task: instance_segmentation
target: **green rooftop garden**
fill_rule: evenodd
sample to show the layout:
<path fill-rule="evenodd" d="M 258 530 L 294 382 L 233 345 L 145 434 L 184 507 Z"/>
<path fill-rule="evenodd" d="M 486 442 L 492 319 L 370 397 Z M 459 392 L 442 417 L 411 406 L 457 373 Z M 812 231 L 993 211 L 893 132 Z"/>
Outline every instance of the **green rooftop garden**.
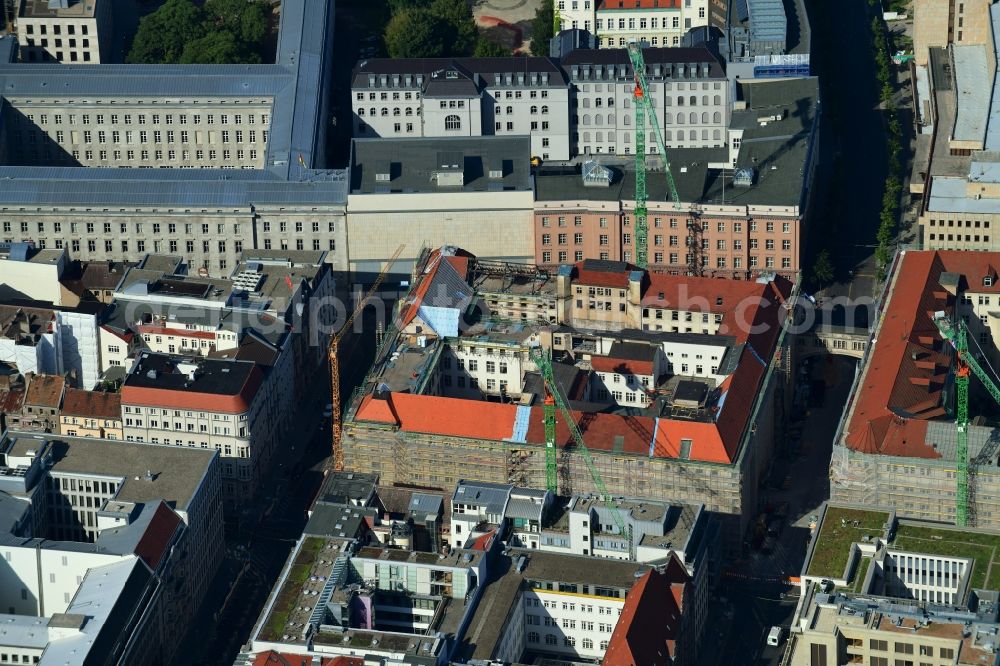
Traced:
<path fill-rule="evenodd" d="M 857 594 L 861 594 L 864 581 L 872 564 L 872 557 L 864 557 L 858 566 L 852 586 L 852 591 Z"/>
<path fill-rule="evenodd" d="M 888 520 L 889 514 L 883 511 L 872 511 L 829 506 L 819 532 L 806 575 L 833 578 L 839 578 L 844 575 L 844 570 L 847 565 L 851 544 L 862 541 L 864 536 L 880 536 L 884 534 L 883 525 Z"/>
<path fill-rule="evenodd" d="M 267 641 L 279 640 L 286 631 L 286 626 L 292 609 L 296 604 L 303 585 L 308 580 L 312 565 L 326 542 L 324 538 L 309 537 L 304 540 L 283 586 L 276 599 L 266 624 L 261 631 L 261 639 Z"/>
<path fill-rule="evenodd" d="M 974 559 L 970 583 L 972 589 L 1000 589 L 1000 535 L 943 528 L 928 528 L 900 523 L 891 546 L 901 550 L 936 555 Z"/>

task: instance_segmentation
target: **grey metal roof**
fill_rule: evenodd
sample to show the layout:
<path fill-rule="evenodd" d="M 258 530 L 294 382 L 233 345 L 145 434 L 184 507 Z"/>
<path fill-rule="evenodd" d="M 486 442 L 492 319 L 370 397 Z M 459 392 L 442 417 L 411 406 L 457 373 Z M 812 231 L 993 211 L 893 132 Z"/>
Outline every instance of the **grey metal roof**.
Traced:
<path fill-rule="evenodd" d="M 544 506 L 534 502 L 529 499 L 517 498 L 511 498 L 508 503 L 504 514 L 506 518 L 515 518 L 540 520 Z"/>
<path fill-rule="evenodd" d="M 264 204 L 346 205 L 347 191 L 347 172 L 343 170 L 313 171 L 310 180 L 291 182 L 279 180 L 267 171 L 257 170 L 190 169 L 130 169 L 24 166 L 0 167 L 0 205 L 103 206 L 127 207 L 134 206 L 245 207 Z"/>
<path fill-rule="evenodd" d="M 508 485 L 483 482 L 476 482 L 460 481 L 457 486 L 452 498 L 453 502 L 462 504 L 486 507 L 486 512 L 498 514 L 502 513 L 509 496 L 512 487 Z"/>
<path fill-rule="evenodd" d="M 273 99 L 265 170 L 67 169 L 40 167 L 0 167 L 0 205 L 110 205 L 247 206 L 259 204 L 346 204 L 346 178 L 344 172 L 323 170 L 325 138 L 321 120 L 328 95 L 332 52 L 333 4 L 324 0 L 304 0 L 283 4 L 275 65 L 61 65 L 5 62 L 0 56 L 0 98 L 16 96 L 66 98 L 77 96 L 146 98 L 151 97 L 260 97 Z"/>
<path fill-rule="evenodd" d="M 442 509 L 443 499 L 440 495 L 436 495 L 424 493 L 413 493 L 409 501 L 408 509 L 411 514 L 430 514 L 437 515 Z"/>
<path fill-rule="evenodd" d="M 751 38 L 755 41 L 778 42 L 785 42 L 787 35 L 787 21 L 782 0 L 748 0 L 747 4 L 749 16 Z"/>
<path fill-rule="evenodd" d="M 994 77 L 987 131 L 985 142 L 985 149 L 991 151 L 1000 151 L 1000 77 Z M 992 25 L 992 32 L 993 36 L 1000 34 L 1000 5 L 993 3 L 990 7 L 990 18 Z M 1000 40 L 994 39 L 994 60 L 1000 53 Z"/>
<path fill-rule="evenodd" d="M 952 52 L 957 102 L 956 116 L 952 139 L 958 141 L 982 142 L 986 134 L 990 110 L 991 93 L 993 89 L 988 60 L 987 45 L 953 45 Z"/>

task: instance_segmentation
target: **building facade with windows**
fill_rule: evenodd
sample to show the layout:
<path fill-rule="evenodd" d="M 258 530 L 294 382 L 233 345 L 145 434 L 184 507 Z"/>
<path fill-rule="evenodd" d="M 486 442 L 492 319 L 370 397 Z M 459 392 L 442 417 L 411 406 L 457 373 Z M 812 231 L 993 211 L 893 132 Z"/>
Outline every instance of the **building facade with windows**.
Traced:
<path fill-rule="evenodd" d="M 115 441 L 53 435 L 41 437 L 4 433 L 0 446 L 0 469 L 4 470 L 0 506 L 10 531 L 0 535 L 0 554 L 5 562 L 0 608 L 6 631 L 0 641 L 0 654 L 17 656 L 6 663 L 82 663 L 86 661 L 167 664 L 223 558 L 222 520 L 218 458 L 216 451 L 182 451 Z"/>
<path fill-rule="evenodd" d="M 620 48 L 632 42 L 641 42 L 652 47 L 679 47 L 685 33 L 691 29 L 709 25 L 708 11 L 710 3 L 706 0 L 599 0 L 596 4 L 596 14 L 594 20 L 594 31 L 600 48 Z M 568 0 L 574 4 L 578 0 Z"/>
<path fill-rule="evenodd" d="M 677 125 L 663 126 L 670 153 L 671 172 L 681 202 L 674 202 L 663 172 L 651 165 L 647 178 L 648 206 L 647 265 L 661 271 L 746 279 L 767 271 L 794 277 L 801 269 L 800 249 L 806 232 L 804 223 L 812 206 L 813 175 L 818 156 L 816 137 L 820 118 L 817 78 L 804 78 L 795 80 L 742 82 L 737 84 L 737 109 L 721 132 L 724 137 L 717 149 L 672 148 L 669 144 L 682 130 Z M 636 179 L 633 169 L 599 164 L 600 156 L 591 155 L 604 174 L 600 180 L 588 177 L 594 167 L 586 165 L 579 171 L 563 168 L 537 169 L 534 215 L 535 263 L 548 267 L 589 259 L 635 262 L 636 242 L 634 214 Z M 597 129 L 583 129 L 583 142 L 597 140 Z M 714 128 L 707 143 L 713 144 Z M 612 145 L 601 150 L 610 153 Z"/>
<path fill-rule="evenodd" d="M 1000 261 L 996 253 L 948 250 L 904 251 L 896 258 L 883 299 L 882 314 L 874 326 L 835 439 L 831 467 L 831 500 L 895 507 L 900 516 L 954 524 L 959 506 L 959 482 L 954 462 L 958 444 L 953 415 L 956 398 L 950 384 L 940 384 L 932 378 L 950 375 L 956 363 L 952 346 L 943 340 L 935 319 L 941 316 L 952 326 L 965 322 L 970 350 L 991 364 L 997 357 L 995 304 L 1000 296 L 1000 284 L 995 267 Z M 1000 476 L 998 472 L 995 428 L 977 420 L 973 398 L 968 433 L 969 473 L 965 499 L 970 526 L 1000 528 Z M 977 379 L 972 379 L 971 395 L 982 391 L 983 400 L 992 401 Z"/>
<path fill-rule="evenodd" d="M 355 137 L 396 137 L 495 136 L 530 135 L 531 153 L 545 160 L 566 160 L 580 154 L 613 153 L 626 154 L 633 151 L 631 105 L 635 78 L 625 49 L 608 50 L 574 50 L 559 61 L 549 58 L 391 59 L 362 61 L 354 71 L 352 86 Z M 644 52 L 655 112 L 661 127 L 679 125 L 664 135 L 666 147 L 725 147 L 725 132 L 729 119 L 729 92 L 723 63 L 706 48 L 669 49 L 651 48 Z M 647 151 L 656 153 L 655 141 L 651 139 Z"/>
<path fill-rule="evenodd" d="M 66 436 L 77 437 L 94 437 L 102 439 L 123 440 L 124 436 L 122 428 L 121 401 L 119 394 L 110 392 L 81 390 L 73 388 L 67 388 L 63 397 L 62 407 L 59 416 L 59 432 Z"/>
<path fill-rule="evenodd" d="M 34 64 L 21 62 L 1 63 L 4 175 L 8 186 L 0 194 L 1 240 L 30 241 L 40 248 L 66 249 L 75 260 L 139 260 L 146 252 L 182 254 L 191 267 L 208 269 L 212 275 L 228 275 L 243 249 L 327 251 L 327 260 L 341 270 L 346 268 L 346 173 L 327 168 L 325 152 L 330 100 L 328 96 L 334 12 L 332 5 L 321 0 L 305 0 L 282 12 L 275 64 L 235 66 Z M 3 53 L 17 54 L 17 44 L 5 39 Z M 95 2 L 77 2 L 72 7 L 95 6 Z M 96 2 L 97 10 L 111 2 Z"/>
<path fill-rule="evenodd" d="M 227 505 L 253 497 L 277 446 L 273 428 L 276 411 L 269 404 L 275 397 L 261 390 L 265 372 L 251 361 L 174 357 L 142 351 L 122 386 L 121 396 L 124 437 L 125 441 L 217 450 L 221 457 L 222 487 Z"/>
<path fill-rule="evenodd" d="M 111 53 L 113 38 L 113 4 L 111 0 L 18 0 L 14 3 L 18 8 L 15 24 L 17 38 L 21 48 L 21 59 L 26 62 L 56 62 L 64 64 L 98 64 L 108 62 Z"/>

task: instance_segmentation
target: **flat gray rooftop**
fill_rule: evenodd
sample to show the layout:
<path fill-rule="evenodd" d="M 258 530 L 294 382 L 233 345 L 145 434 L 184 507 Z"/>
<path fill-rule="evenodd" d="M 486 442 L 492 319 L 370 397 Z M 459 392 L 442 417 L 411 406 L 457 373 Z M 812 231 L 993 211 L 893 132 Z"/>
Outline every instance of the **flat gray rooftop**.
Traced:
<path fill-rule="evenodd" d="M 981 214 L 996 213 L 1000 212 L 1000 199 L 983 198 L 977 199 L 966 195 L 967 177 L 936 177 L 932 179 L 927 207 L 928 212 L 932 213 L 936 211 L 962 213 Z"/>
<path fill-rule="evenodd" d="M 952 50 L 957 98 L 957 114 L 952 134 L 954 140 L 980 142 L 984 141 L 990 109 L 990 95 L 992 88 L 989 71 L 986 45 L 968 45 L 964 46 L 954 45 Z"/>
<path fill-rule="evenodd" d="M 531 153 L 529 137 L 482 136 L 477 137 L 421 138 L 395 139 L 355 139 L 352 144 L 351 177 L 350 193 L 357 194 L 422 192 L 531 191 L 530 161 Z M 463 174 L 463 186 L 444 186 L 435 184 L 434 174 L 447 170 L 460 170 Z M 490 177 L 490 171 L 501 171 L 501 177 Z M 379 174 L 388 174 L 389 180 L 379 180 Z"/>
<path fill-rule="evenodd" d="M 521 554 L 527 557 L 527 563 L 522 573 L 525 579 L 531 580 L 585 584 L 629 590 L 640 575 L 648 570 L 650 566 L 639 563 L 535 550 L 517 549 L 510 549 L 510 555 L 515 562 Z"/>
<path fill-rule="evenodd" d="M 67 8 L 50 7 L 49 0 L 22 0 L 20 7 L 19 16 L 27 18 L 90 18 L 95 17 L 97 1 L 108 2 L 112 0 L 69 0 Z"/>
<path fill-rule="evenodd" d="M 173 446 L 145 444 L 90 438 L 67 437 L 60 435 L 11 432 L 9 437 L 28 441 L 49 440 L 53 464 L 51 469 L 52 473 L 96 475 L 125 478 L 116 498 L 120 501 L 139 503 L 161 498 L 183 512 L 208 471 L 217 451 Z M 146 479 L 147 470 L 153 474 L 153 481 Z"/>
<path fill-rule="evenodd" d="M 995 76 L 992 85 L 992 93 L 989 111 L 989 115 L 985 145 L 986 150 L 995 151 L 1000 151 L 1000 77 Z M 992 25 L 992 33 L 994 37 L 994 59 L 1000 52 L 1000 42 L 997 41 L 1000 36 L 1000 5 L 993 3 L 990 7 L 990 18 Z"/>

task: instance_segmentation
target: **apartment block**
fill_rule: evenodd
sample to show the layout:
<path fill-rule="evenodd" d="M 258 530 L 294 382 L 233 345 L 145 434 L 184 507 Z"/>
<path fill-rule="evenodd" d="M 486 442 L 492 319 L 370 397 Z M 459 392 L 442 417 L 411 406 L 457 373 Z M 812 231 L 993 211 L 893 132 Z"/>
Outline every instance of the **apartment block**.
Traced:
<path fill-rule="evenodd" d="M 764 271 L 794 277 L 801 269 L 800 253 L 812 200 L 814 170 L 818 159 L 817 134 L 821 113 L 817 78 L 802 78 L 777 81 L 760 80 L 736 82 L 737 108 L 719 131 L 722 140 L 715 143 L 716 130 L 712 128 L 707 145 L 723 146 L 717 149 L 672 148 L 669 143 L 684 138 L 684 145 L 701 144 L 700 133 L 690 129 L 690 112 L 677 108 L 683 101 L 715 99 L 706 95 L 673 95 L 676 116 L 668 108 L 661 121 L 670 154 L 671 173 L 681 201 L 674 203 L 664 172 L 652 167 L 647 176 L 648 214 L 647 265 L 661 271 L 749 280 Z M 636 262 L 636 237 L 634 215 L 636 183 L 634 170 L 617 165 L 602 164 L 598 155 L 578 169 L 544 166 L 537 170 L 534 216 L 535 263 L 548 267 L 589 259 Z M 622 147 L 593 145 L 607 141 L 612 135 L 594 126 L 581 128 L 582 141 L 594 152 L 622 152 Z M 631 136 L 626 131 L 619 137 L 628 152 Z"/>
<path fill-rule="evenodd" d="M 9 426 L 19 430 L 38 432 L 58 432 L 60 420 L 59 415 L 66 386 L 65 378 L 57 375 L 35 374 L 27 374 L 25 378 L 25 384 L 24 397 L 20 414 L 9 418 Z"/>
<path fill-rule="evenodd" d="M 67 388 L 63 396 L 62 406 L 59 415 L 59 432 L 64 435 L 74 437 L 91 437 L 103 439 L 120 440 L 124 439 L 120 394 L 100 391 L 89 391 L 72 388 Z"/>
<path fill-rule="evenodd" d="M 228 505 L 253 497 L 276 450 L 274 423 L 276 412 L 269 403 L 274 397 L 261 390 L 265 372 L 252 361 L 175 357 L 143 351 L 121 387 L 122 416 L 125 440 L 131 442 L 171 445 L 175 447 L 214 449 L 220 453 L 223 491 Z"/>
<path fill-rule="evenodd" d="M 557 418 L 559 492 L 565 496 L 598 492 L 591 471 L 564 426 L 564 417 L 576 420 L 608 492 L 626 497 L 699 501 L 731 523 L 729 547 L 739 547 L 735 537 L 747 527 L 758 475 L 770 456 L 774 385 L 786 377 L 775 353 L 784 343 L 776 320 L 792 287 L 780 278 L 751 282 L 669 277 L 687 285 L 678 299 L 665 288 L 644 295 L 670 311 L 695 312 L 708 316 L 708 327 L 715 327 L 715 312 L 723 316 L 716 336 L 695 332 L 695 324 L 677 323 L 680 333 L 640 329 L 595 296 L 609 322 L 597 331 L 566 320 L 510 320 L 503 309 L 490 311 L 473 288 L 488 271 L 498 281 L 505 279 L 503 268 L 491 262 L 480 267 L 476 258 L 451 247 L 427 254 L 415 272 L 414 284 L 366 384 L 347 408 L 343 442 L 345 458 L 355 471 L 380 474 L 382 483 L 450 488 L 461 478 L 541 489 L 546 483 L 542 405 L 546 392 L 536 361 L 538 353 L 551 354 L 554 378 L 570 412 Z M 647 389 L 657 397 L 644 408 L 627 402 L 624 386 L 635 396 L 642 376 L 594 369 L 617 342 L 632 342 L 662 349 L 662 373 Z M 626 290 L 633 267 L 604 265 L 597 272 L 622 282 L 614 291 Z M 459 422 L 440 415 L 457 411 L 467 416 Z M 611 396 L 601 397 L 598 383 L 612 386 Z M 713 418 L 720 400 L 726 404 L 722 419 Z M 540 270 L 536 284 L 552 279 Z M 738 321 L 737 310 L 748 316 L 745 323 Z M 618 317 L 621 325 L 614 329 L 611 317 Z"/>
<path fill-rule="evenodd" d="M 709 25 L 709 11 L 712 4 L 705 0 L 644 0 L 639 3 L 628 3 L 623 0 L 557 0 L 556 6 L 561 30 L 583 29 L 597 36 L 599 48 L 620 48 L 632 42 L 643 42 L 650 47 L 679 47 L 686 31 L 696 27 Z"/>
<path fill-rule="evenodd" d="M 48 62 L 55 61 L 62 64 L 98 64 L 108 62 L 111 56 L 111 44 L 113 40 L 113 9 L 111 0 L 19 0 L 13 4 L 18 7 L 15 25 L 17 38 L 21 48 L 21 59 L 26 62 Z"/>
<path fill-rule="evenodd" d="M 377 659 L 388 666 L 444 663 L 460 643 L 461 635 L 490 575 L 484 552 L 452 549 L 441 554 L 372 547 L 360 547 L 352 539 L 306 536 L 298 541 L 254 628 L 249 643 L 250 652 L 259 653 L 275 650 L 314 660 L 320 655 Z M 309 577 L 305 585 L 295 577 L 304 571 Z"/>
<path fill-rule="evenodd" d="M 955 397 L 950 379 L 943 382 L 929 379 L 950 376 L 956 366 L 953 347 L 942 340 L 935 317 L 954 323 L 960 320 L 967 323 L 970 347 L 985 360 L 996 359 L 997 352 L 993 329 L 996 318 L 987 302 L 997 302 L 996 253 L 949 251 L 903 251 L 894 265 L 883 303 L 835 438 L 831 467 L 831 499 L 843 502 L 861 502 L 874 506 L 894 506 L 900 516 L 954 524 L 957 518 L 958 480 L 955 464 L 957 435 L 954 419 Z M 966 499 L 970 526 L 1000 528 L 1000 507 L 996 500 L 1000 489 L 994 428 L 978 421 L 973 406 L 968 434 L 969 472 Z M 992 412 L 992 400 L 976 379 L 972 379 L 972 395 L 982 394 L 987 415 Z"/>
<path fill-rule="evenodd" d="M 634 79 L 626 49 L 572 51 L 557 62 L 549 58 L 377 60 L 362 61 L 354 71 L 352 87 L 355 137 L 531 136 L 530 153 L 546 160 L 565 160 L 581 154 L 612 153 L 626 154 L 633 150 L 630 138 Z M 723 63 L 707 48 L 649 48 L 644 53 L 655 111 L 660 125 L 675 124 L 686 126 L 663 136 L 667 147 L 725 147 L 725 130 L 729 121 L 730 99 Z M 649 152 L 656 152 L 655 141 L 650 141 Z"/>
<path fill-rule="evenodd" d="M 0 654 L 11 655 L 9 663 L 128 663 L 169 664 L 177 645 L 176 637 L 186 631 L 223 556 L 221 533 L 222 520 L 217 455 L 214 451 L 180 451 L 107 440 L 58 436 L 27 436 L 5 433 L 0 443 L 0 468 L 3 472 L 0 507 L 9 530 L 0 535 L 0 549 L 7 564 L 3 572 L 3 623 L 8 629 L 0 640 Z"/>

